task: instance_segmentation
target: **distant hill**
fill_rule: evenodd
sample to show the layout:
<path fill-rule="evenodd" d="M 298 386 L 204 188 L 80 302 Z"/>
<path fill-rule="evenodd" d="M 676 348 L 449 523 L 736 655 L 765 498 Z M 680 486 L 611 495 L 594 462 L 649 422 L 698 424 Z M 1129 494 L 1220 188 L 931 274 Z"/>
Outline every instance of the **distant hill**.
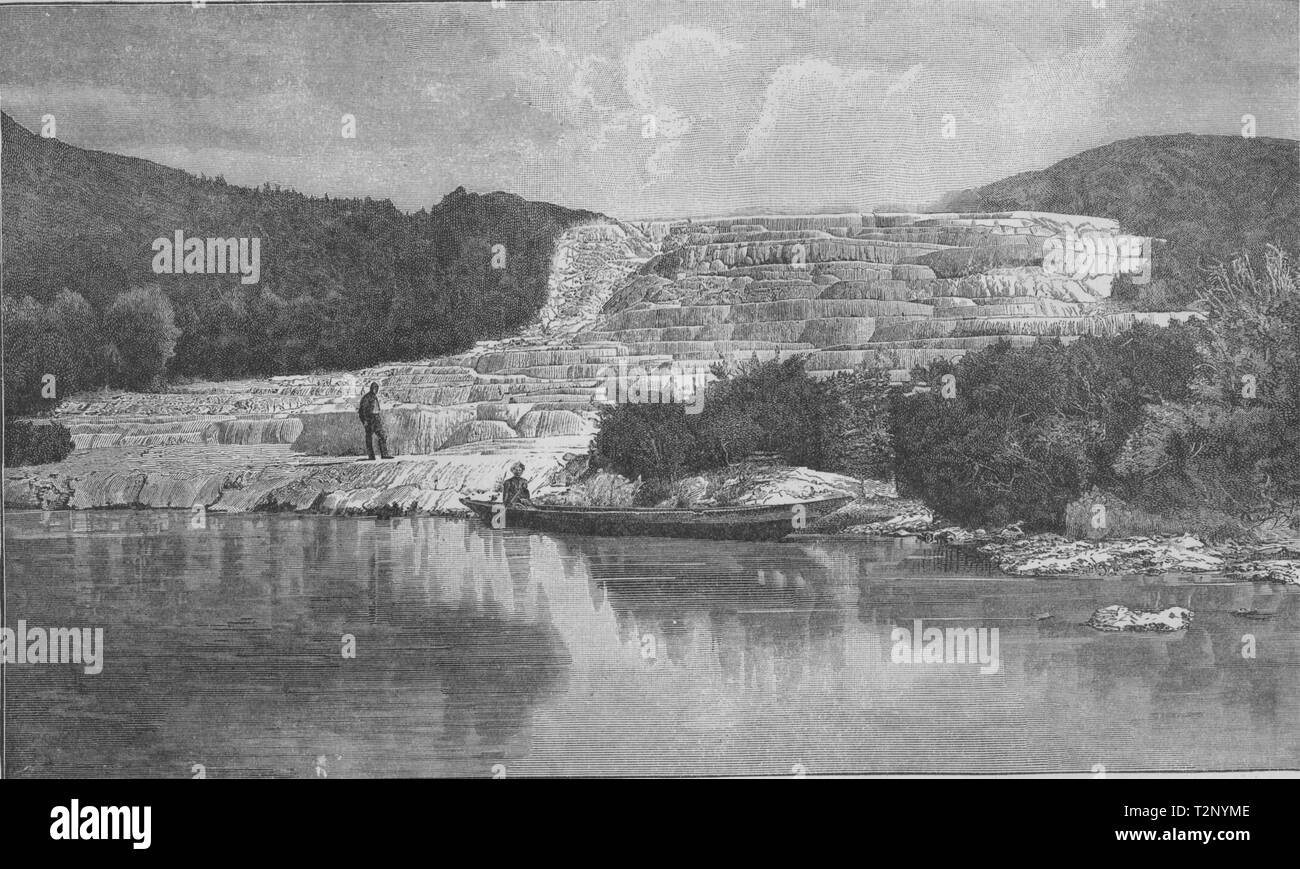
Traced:
<path fill-rule="evenodd" d="M 65 289 L 82 295 L 98 313 L 134 286 L 158 285 L 172 305 L 181 334 L 167 373 L 216 378 L 341 368 L 456 351 L 479 339 L 507 335 L 528 322 L 545 301 L 549 263 L 555 239 L 566 228 L 601 216 L 499 193 L 480 195 L 457 190 L 429 209 L 406 215 L 387 201 L 317 198 L 269 186 L 247 189 L 135 158 L 80 148 L 37 136 L 2 114 L 3 273 L 5 297 L 29 296 L 44 305 Z M 242 284 L 238 275 L 153 273 L 153 242 L 180 229 L 188 237 L 260 237 L 261 276 L 258 284 Z"/>
<path fill-rule="evenodd" d="M 1169 244 L 1157 253 L 1155 277 L 1163 277 L 1172 296 L 1190 300 L 1201 257 L 1225 259 L 1242 250 L 1257 255 L 1270 242 L 1297 254 L 1300 243 L 1300 142 L 1285 139 L 1181 134 L 1132 138 L 1083 152 L 1042 170 L 1022 173 L 985 186 L 951 194 L 935 205 L 934 211 L 1037 210 L 1115 218 L 1127 232 L 1167 239 Z"/>

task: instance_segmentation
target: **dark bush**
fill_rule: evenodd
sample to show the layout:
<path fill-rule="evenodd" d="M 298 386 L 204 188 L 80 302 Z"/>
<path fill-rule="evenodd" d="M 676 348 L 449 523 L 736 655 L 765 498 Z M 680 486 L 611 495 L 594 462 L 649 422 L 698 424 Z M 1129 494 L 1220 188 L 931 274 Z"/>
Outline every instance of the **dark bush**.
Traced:
<path fill-rule="evenodd" d="M 6 420 L 4 426 L 4 462 L 7 467 L 44 464 L 61 461 L 73 450 L 73 442 L 69 430 L 61 424 L 32 422 L 23 420 L 10 421 Z"/>
<path fill-rule="evenodd" d="M 600 429 L 591 447 L 595 463 L 634 479 L 671 480 L 692 473 L 737 463 L 753 453 L 775 454 L 788 464 L 823 468 L 824 428 L 828 415 L 829 394 L 806 374 L 802 356 L 784 360 L 749 363 L 732 372 L 720 371 L 720 378 L 709 386 L 701 413 L 690 416 L 680 404 L 618 404 L 601 408 Z"/>
<path fill-rule="evenodd" d="M 865 367 L 858 370 L 836 374 L 821 384 L 826 397 L 825 414 L 821 428 L 823 442 L 821 448 L 824 469 L 863 479 L 889 480 L 893 477 L 895 460 L 890 421 L 890 397 L 894 390 L 887 370 Z"/>
<path fill-rule="evenodd" d="M 1194 335 L 1189 329 L 1140 327 L 1112 337 L 1087 337 L 1067 346 L 1055 341 L 1014 349 L 1007 341 L 965 356 L 956 367 L 945 362 L 917 372 L 933 388 L 927 393 L 895 397 L 890 408 L 900 490 L 919 497 L 946 518 L 969 525 L 999 525 L 1021 520 L 1029 528 L 1061 528 L 1065 505 L 1091 486 L 1107 487 L 1118 481 L 1112 465 L 1149 405 L 1189 398 L 1199 359 Z M 956 396 L 945 399 L 940 390 L 944 374 L 955 376 Z"/>
<path fill-rule="evenodd" d="M 1248 522 L 1294 511 L 1300 500 L 1300 271 L 1293 258 L 1279 248 L 1269 248 L 1260 274 L 1244 254 L 1207 271 L 1199 296 L 1210 317 L 1197 328 L 1204 360 L 1191 399 L 1148 408 L 1118 460 L 1119 492 L 1134 503 L 1158 512 L 1209 509 L 1224 512 Z"/>
<path fill-rule="evenodd" d="M 12 417 L 47 411 L 68 395 L 101 384 L 100 361 L 97 352 L 100 345 L 99 322 L 92 307 L 78 294 L 63 290 L 48 304 L 39 303 L 30 297 L 5 296 L 2 301 L 5 336 L 3 361 L 6 415 Z"/>
<path fill-rule="evenodd" d="M 827 395 L 819 384 L 807 376 L 804 357 L 796 356 L 781 360 L 747 363 L 733 375 L 721 378 L 709 386 L 702 412 L 694 419 L 698 450 L 691 459 L 694 470 L 718 467 L 735 462 L 754 452 L 776 454 L 787 464 L 822 468 L 822 429 L 826 416 Z"/>
<path fill-rule="evenodd" d="M 592 444 L 593 464 L 597 467 L 607 467 L 629 478 L 671 480 L 682 475 L 687 470 L 687 459 L 696 449 L 696 438 L 687 421 L 688 417 L 682 405 L 620 403 L 601 407 L 598 433 Z"/>
<path fill-rule="evenodd" d="M 175 324 L 172 306 L 158 286 L 134 288 L 115 299 L 105 313 L 103 335 L 115 366 L 112 378 L 113 384 L 136 390 L 148 389 L 160 382 L 168 362 L 174 356 L 180 331 Z"/>

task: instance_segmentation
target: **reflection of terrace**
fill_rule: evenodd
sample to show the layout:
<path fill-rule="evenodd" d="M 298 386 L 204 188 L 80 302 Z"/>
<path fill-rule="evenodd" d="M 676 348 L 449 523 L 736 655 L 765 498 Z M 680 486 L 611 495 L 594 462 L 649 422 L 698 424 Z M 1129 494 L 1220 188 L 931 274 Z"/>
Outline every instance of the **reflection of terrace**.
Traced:
<path fill-rule="evenodd" d="M 562 691 L 571 659 L 554 624 L 545 588 L 532 582 L 528 537 L 467 535 L 467 524 L 429 520 L 338 520 L 325 517 L 207 516 L 205 528 L 191 528 L 186 513 L 171 517 L 168 529 L 141 533 L 140 514 L 73 513 L 75 526 L 43 547 L 75 581 L 82 610 L 112 626 L 146 611 L 176 645 L 168 655 L 147 657 L 148 674 L 129 673 L 138 660 L 126 655 L 114 662 L 119 678 L 142 687 L 129 698 L 99 698 L 144 727 L 147 709 L 213 693 L 287 691 L 308 707 L 329 706 L 331 721 L 358 709 L 382 709 L 400 696 L 439 715 L 443 737 L 462 744 L 473 738 L 488 756 L 501 756 L 526 733 L 535 705 Z M 357 657 L 344 661 L 339 652 L 343 634 L 356 636 Z M 443 701 L 430 706 L 428 689 L 434 689 Z M 164 691 L 166 704 L 144 695 Z M 203 622 L 187 630 L 198 612 Z M 335 705 L 341 691 L 349 702 Z"/>
<path fill-rule="evenodd" d="M 791 689 L 805 683 L 811 674 L 842 670 L 843 611 L 824 565 L 795 545 L 712 543 L 705 548 L 668 541 L 639 542 L 578 540 L 569 542 L 584 556 L 591 581 L 592 600 L 598 611 L 607 601 L 616 623 L 618 639 L 626 646 L 650 649 L 659 663 L 712 671 L 720 684 L 742 688 Z"/>
<path fill-rule="evenodd" d="M 575 539 L 568 541 L 586 562 L 592 603 L 598 612 L 608 602 L 621 644 L 652 654 L 658 661 L 712 672 L 720 685 L 787 690 L 840 677 L 849 667 L 875 667 L 885 662 L 886 641 L 896 618 L 888 611 L 876 611 L 867 603 L 874 598 L 857 579 L 941 574 L 953 556 L 912 541 L 883 541 L 867 546 L 827 546 L 821 543 L 709 543 L 706 548 L 679 541 L 635 541 Z M 897 608 L 912 618 L 916 610 L 902 592 Z"/>

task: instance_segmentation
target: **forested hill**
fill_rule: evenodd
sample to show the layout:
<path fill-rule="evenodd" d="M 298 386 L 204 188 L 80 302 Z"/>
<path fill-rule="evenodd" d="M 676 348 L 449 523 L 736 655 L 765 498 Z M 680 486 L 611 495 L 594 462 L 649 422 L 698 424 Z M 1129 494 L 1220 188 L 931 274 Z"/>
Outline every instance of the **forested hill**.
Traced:
<path fill-rule="evenodd" d="M 1172 295 L 1186 299 L 1198 277 L 1197 266 L 1202 257 L 1225 259 L 1242 250 L 1258 256 L 1266 244 L 1277 244 L 1295 254 L 1300 243 L 1300 142 L 1286 139 L 1183 134 L 1131 138 L 1083 152 L 1041 170 L 1022 173 L 983 187 L 952 194 L 934 208 L 938 211 L 1034 210 L 1115 218 L 1127 232 L 1164 238 L 1170 243 L 1156 258 L 1156 277 L 1163 275 Z"/>
<path fill-rule="evenodd" d="M 272 187 L 244 188 L 134 158 L 79 148 L 34 134 L 3 115 L 3 277 L 8 309 L 30 296 L 43 309 L 64 290 L 81 295 L 98 317 L 127 295 L 143 299 L 151 285 L 162 289 L 180 332 L 165 374 L 218 378 L 344 368 L 455 351 L 479 339 L 507 334 L 525 324 L 545 301 L 549 263 L 556 237 L 567 227 L 601 217 L 503 193 L 479 195 L 457 190 L 429 209 L 406 215 L 387 201 L 316 198 Z M 260 238 L 260 281 L 242 284 L 240 274 L 155 274 L 153 241 L 173 237 L 178 229 L 187 237 Z M 113 380 L 111 370 L 81 372 L 79 386 Z M 119 348 L 95 358 L 107 366 Z"/>

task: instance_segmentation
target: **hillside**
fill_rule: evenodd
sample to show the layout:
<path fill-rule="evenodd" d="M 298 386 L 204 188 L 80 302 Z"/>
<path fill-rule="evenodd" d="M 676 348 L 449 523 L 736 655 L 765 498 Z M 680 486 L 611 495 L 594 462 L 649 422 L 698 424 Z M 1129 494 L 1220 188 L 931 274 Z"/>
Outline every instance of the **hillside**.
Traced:
<path fill-rule="evenodd" d="M 98 314 L 131 288 L 158 285 L 172 305 L 181 332 L 167 374 L 218 378 L 350 367 L 464 349 L 478 340 L 512 333 L 533 318 L 546 299 L 549 265 L 556 237 L 566 228 L 600 216 L 501 193 L 478 195 L 458 189 L 428 210 L 405 215 L 387 201 L 315 198 L 269 186 L 247 189 L 134 158 L 87 150 L 35 135 L 4 115 L 3 123 L 4 294 L 12 299 L 28 296 L 44 306 L 65 289 L 83 296 Z M 260 237 L 261 275 L 257 284 L 242 284 L 238 274 L 154 274 L 152 241 L 179 231 L 187 237 Z M 504 268 L 491 268 L 492 248 L 504 244 Z"/>
<path fill-rule="evenodd" d="M 1169 245 L 1156 256 L 1154 278 L 1164 278 L 1172 304 L 1191 300 L 1200 257 L 1226 258 L 1241 250 L 1258 257 L 1267 243 L 1277 244 L 1295 254 L 1300 246 L 1300 142 L 1285 139 L 1183 134 L 1131 138 L 1080 153 L 1042 170 L 1025 172 L 979 188 L 953 193 L 935 206 L 935 211 L 988 211 L 1027 210 L 1090 215 L 1115 219 L 1126 232 L 1166 239 Z"/>

